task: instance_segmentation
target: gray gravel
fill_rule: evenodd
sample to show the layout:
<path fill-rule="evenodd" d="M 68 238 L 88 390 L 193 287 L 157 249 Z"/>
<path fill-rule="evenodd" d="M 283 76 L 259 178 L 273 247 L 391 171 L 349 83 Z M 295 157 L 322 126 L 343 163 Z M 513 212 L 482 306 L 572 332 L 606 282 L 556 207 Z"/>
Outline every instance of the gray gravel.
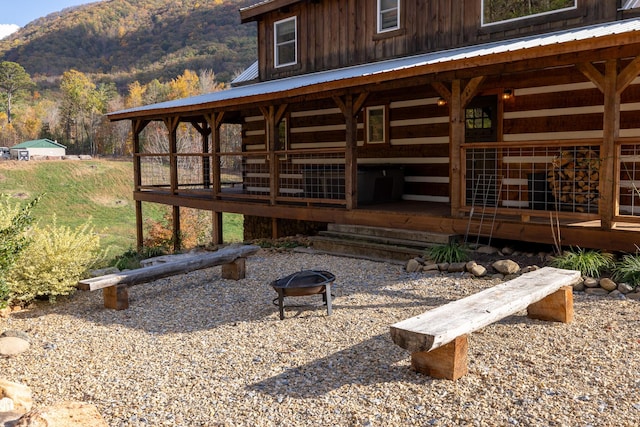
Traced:
<path fill-rule="evenodd" d="M 522 312 L 470 335 L 469 374 L 457 381 L 435 380 L 411 371 L 408 352 L 391 343 L 388 325 L 498 283 L 486 280 L 466 279 L 450 275 L 442 278 L 406 273 L 402 266 L 323 255 L 261 252 L 247 260 L 247 278 L 237 282 L 221 279 L 219 267 L 129 288 L 131 308 L 120 312 L 103 309 L 101 292 L 81 292 L 55 305 L 44 303 L 0 321 L 0 330 L 17 329 L 30 334 L 32 349 L 18 357 L 0 360 L 0 376 L 32 387 L 36 407 L 64 400 L 79 400 L 95 404 L 110 426 L 429 426 L 507 426 L 640 426 L 640 302 L 575 294 L 575 322 L 568 325 L 529 320 Z M 329 318 L 319 296 L 287 299 L 286 320 L 280 321 L 269 281 L 309 267 L 332 271 L 337 276 L 333 315 Z"/>

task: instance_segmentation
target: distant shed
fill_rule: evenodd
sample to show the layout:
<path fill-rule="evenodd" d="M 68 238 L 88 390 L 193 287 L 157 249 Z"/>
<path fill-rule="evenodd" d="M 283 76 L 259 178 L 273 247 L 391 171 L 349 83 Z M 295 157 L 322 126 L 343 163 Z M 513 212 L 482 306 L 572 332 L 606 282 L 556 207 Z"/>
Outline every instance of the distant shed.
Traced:
<path fill-rule="evenodd" d="M 57 157 L 61 158 L 66 155 L 66 146 L 58 143 L 58 142 L 47 139 L 40 139 L 38 140 L 26 141 L 10 148 L 11 158 L 16 159 L 20 159 L 24 157 L 20 155 L 26 151 L 29 153 L 29 158 L 40 157 Z"/>

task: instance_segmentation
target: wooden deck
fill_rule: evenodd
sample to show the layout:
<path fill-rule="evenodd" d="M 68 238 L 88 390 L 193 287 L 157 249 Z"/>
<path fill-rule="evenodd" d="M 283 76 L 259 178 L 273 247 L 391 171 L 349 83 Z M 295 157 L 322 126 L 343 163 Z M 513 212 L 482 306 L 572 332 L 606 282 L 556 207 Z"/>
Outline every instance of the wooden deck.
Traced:
<path fill-rule="evenodd" d="M 135 201 L 150 202 L 217 212 L 224 212 L 255 216 L 331 223 L 360 225 L 426 231 L 439 233 L 464 235 L 468 232 L 470 236 L 487 236 L 491 234 L 492 238 L 549 244 L 553 244 L 553 236 L 548 214 L 526 210 L 516 211 L 511 214 L 500 213 L 496 215 L 492 232 L 490 226 L 493 221 L 484 218 L 482 229 L 479 233 L 480 218 L 475 215 L 470 221 L 468 213 L 457 217 L 451 216 L 449 204 L 408 201 L 361 206 L 352 210 L 337 206 L 322 206 L 314 205 L 312 209 L 304 204 L 271 205 L 268 200 L 258 199 L 236 200 L 214 200 L 210 194 L 196 193 L 186 193 L 174 195 L 164 192 L 143 191 L 134 193 Z M 601 228 L 600 220 L 567 218 L 559 215 L 561 244 L 605 250 L 635 252 L 637 243 L 640 238 L 640 224 L 618 222 L 610 231 Z"/>

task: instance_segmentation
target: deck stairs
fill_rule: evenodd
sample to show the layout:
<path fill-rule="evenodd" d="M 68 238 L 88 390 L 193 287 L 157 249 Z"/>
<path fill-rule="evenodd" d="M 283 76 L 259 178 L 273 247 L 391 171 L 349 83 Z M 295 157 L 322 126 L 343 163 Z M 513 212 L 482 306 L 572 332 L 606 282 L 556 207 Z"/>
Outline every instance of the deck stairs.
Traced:
<path fill-rule="evenodd" d="M 311 238 L 313 249 L 319 252 L 352 257 L 376 260 L 405 262 L 411 258 L 424 255 L 426 249 L 434 245 L 447 244 L 458 236 L 436 233 L 424 232 L 412 230 L 350 225 L 329 224 L 328 229 Z"/>

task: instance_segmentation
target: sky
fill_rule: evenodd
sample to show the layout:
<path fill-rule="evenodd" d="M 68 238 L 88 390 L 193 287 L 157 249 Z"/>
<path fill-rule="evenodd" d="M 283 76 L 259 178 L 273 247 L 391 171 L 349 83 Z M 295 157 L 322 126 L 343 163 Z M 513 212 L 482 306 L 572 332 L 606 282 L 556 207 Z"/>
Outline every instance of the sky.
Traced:
<path fill-rule="evenodd" d="M 15 26 L 22 27 L 28 23 L 38 18 L 43 17 L 53 12 L 56 12 L 68 7 L 94 2 L 98 0 L 4 0 L 0 0 L 0 38 L 6 36 L 8 31 L 15 31 Z"/>

